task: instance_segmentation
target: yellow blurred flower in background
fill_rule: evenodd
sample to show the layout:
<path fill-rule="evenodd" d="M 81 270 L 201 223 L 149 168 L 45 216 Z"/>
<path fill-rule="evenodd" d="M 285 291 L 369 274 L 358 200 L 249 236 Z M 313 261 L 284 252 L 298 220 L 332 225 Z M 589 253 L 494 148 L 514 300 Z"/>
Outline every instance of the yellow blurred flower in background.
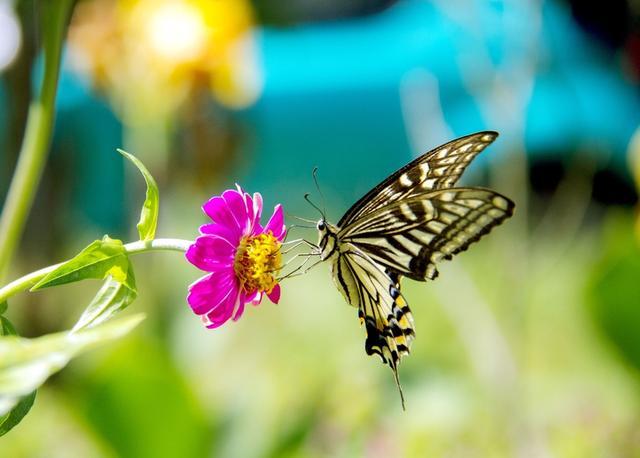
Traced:
<path fill-rule="evenodd" d="M 78 5 L 70 26 L 68 48 L 71 66 L 76 71 L 88 76 L 95 85 L 106 93 L 125 126 L 134 131 L 126 134 L 140 142 L 156 144 L 151 148 L 160 151 L 167 149 L 167 140 L 149 139 L 144 130 L 169 135 L 174 114 L 191 98 L 201 98 L 210 95 L 222 105 L 235 108 L 247 106 L 255 101 L 261 91 L 261 77 L 252 33 L 254 22 L 251 8 L 247 0 L 124 0 L 120 1 L 100 0 L 89 0 Z M 136 126 L 145 128 L 136 135 Z"/>

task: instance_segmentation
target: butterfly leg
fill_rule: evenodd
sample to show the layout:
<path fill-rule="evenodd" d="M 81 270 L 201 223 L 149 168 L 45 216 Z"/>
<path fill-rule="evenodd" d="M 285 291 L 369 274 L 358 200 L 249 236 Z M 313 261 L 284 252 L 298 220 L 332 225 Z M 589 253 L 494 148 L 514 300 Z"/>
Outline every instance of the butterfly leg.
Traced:
<path fill-rule="evenodd" d="M 282 251 L 282 254 L 286 254 L 304 244 L 315 250 L 319 249 L 318 248 L 317 245 L 313 244 L 314 243 L 308 241 L 305 239 L 296 239 L 294 240 L 293 240 L 282 243 L 283 247 L 285 245 L 291 245 L 286 249 Z"/>
<path fill-rule="evenodd" d="M 299 253 L 294 255 L 283 264 L 278 270 L 282 270 L 290 264 L 295 260 L 299 258 L 306 258 L 304 262 L 307 262 L 310 257 L 319 255 L 319 253 Z"/>
<path fill-rule="evenodd" d="M 314 256 L 319 256 L 321 253 L 309 253 L 303 254 L 296 255 L 289 260 L 287 264 L 297 257 L 306 257 L 306 259 L 296 268 L 284 276 L 279 278 L 278 281 L 281 281 L 285 279 L 292 278 L 298 276 L 303 275 L 322 261 L 323 260 L 319 259 L 310 266 L 304 268 L 309 261 Z"/>

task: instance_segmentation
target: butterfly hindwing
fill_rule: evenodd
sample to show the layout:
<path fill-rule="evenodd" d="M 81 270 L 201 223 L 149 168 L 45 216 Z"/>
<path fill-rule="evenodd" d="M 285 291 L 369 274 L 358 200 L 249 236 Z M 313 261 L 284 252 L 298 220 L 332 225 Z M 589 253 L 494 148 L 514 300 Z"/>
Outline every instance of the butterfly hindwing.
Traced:
<path fill-rule="evenodd" d="M 512 215 L 514 206 L 513 202 L 501 195 L 492 191 L 480 188 L 450 188 L 393 203 L 359 219 L 340 231 L 339 239 L 354 245 L 376 262 L 389 270 L 416 280 L 434 279 L 438 273 L 435 265 L 442 259 L 449 259 L 454 255 L 467 249 L 470 244 L 478 240 L 493 228 Z"/>
<path fill-rule="evenodd" d="M 498 133 L 489 131 L 485 131 L 462 137 L 440 146 L 424 154 L 391 175 L 355 203 L 345 214 L 338 223 L 338 227 L 343 227 L 370 213 L 383 206 L 430 191 L 450 188 L 456 183 L 469 163 L 483 150 L 498 137 Z"/>
<path fill-rule="evenodd" d="M 408 305 L 400 291 L 399 278 L 394 274 L 388 274 L 366 255 L 354 247 L 350 247 L 336 257 L 332 265 L 333 274 L 336 285 L 349 304 L 357 308 L 361 323 L 365 325 L 366 333 L 365 349 L 368 354 L 378 354 L 384 363 L 392 369 L 399 389 L 402 394 L 397 374 L 398 363 L 404 355 L 408 354 L 415 335 L 413 318 Z"/>

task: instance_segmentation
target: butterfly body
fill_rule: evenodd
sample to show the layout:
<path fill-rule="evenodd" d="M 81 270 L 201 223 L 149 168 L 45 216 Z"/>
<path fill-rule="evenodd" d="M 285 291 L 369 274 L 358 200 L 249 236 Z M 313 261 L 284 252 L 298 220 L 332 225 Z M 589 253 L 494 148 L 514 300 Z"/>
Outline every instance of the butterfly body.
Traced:
<path fill-rule="evenodd" d="M 402 357 L 408 353 L 415 334 L 413 317 L 401 290 L 402 276 L 421 281 L 436 279 L 438 273 L 436 266 L 439 261 L 449 259 L 469 246 L 513 214 L 514 204 L 508 198 L 488 189 L 472 187 L 453 187 L 472 159 L 497 137 L 496 132 L 481 132 L 454 140 L 419 157 L 387 178 L 352 206 L 336 225 L 329 224 L 324 218 L 317 223 L 320 259 L 330 263 L 333 280 L 348 304 L 357 308 L 361 323 L 365 325 L 367 335 L 365 346 L 366 354 L 377 354 L 392 370 L 404 404 L 399 382 L 397 368 Z"/>

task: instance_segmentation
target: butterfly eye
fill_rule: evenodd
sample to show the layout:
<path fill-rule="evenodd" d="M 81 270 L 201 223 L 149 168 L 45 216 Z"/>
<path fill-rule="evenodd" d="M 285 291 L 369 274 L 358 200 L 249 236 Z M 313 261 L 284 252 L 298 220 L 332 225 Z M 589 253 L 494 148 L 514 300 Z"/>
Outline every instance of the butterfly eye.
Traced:
<path fill-rule="evenodd" d="M 325 221 L 321 220 L 317 223 L 317 229 L 320 231 L 324 231 L 326 227 L 324 222 Z"/>

